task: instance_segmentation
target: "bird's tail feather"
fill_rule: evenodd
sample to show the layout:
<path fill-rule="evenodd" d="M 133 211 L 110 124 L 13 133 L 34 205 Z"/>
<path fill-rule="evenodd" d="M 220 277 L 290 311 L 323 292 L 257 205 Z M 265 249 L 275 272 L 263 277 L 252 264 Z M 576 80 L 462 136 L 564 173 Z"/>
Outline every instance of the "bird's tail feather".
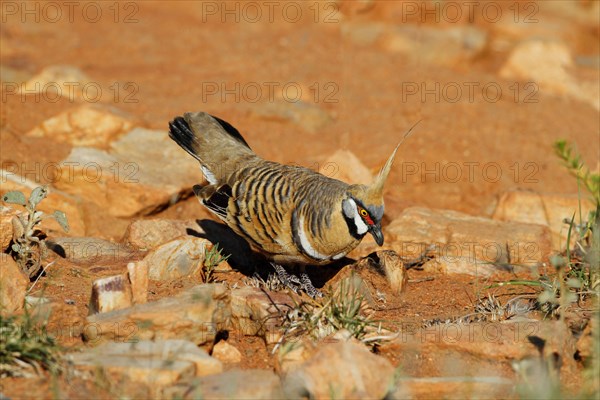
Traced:
<path fill-rule="evenodd" d="M 178 116 L 173 121 L 169 122 L 169 136 L 181 147 L 187 152 L 199 161 L 202 162 L 199 156 L 198 151 L 200 144 L 188 124 L 183 117 Z"/>
<path fill-rule="evenodd" d="M 210 181 L 223 179 L 227 173 L 233 171 L 231 167 L 240 161 L 255 156 L 239 131 L 226 121 L 203 112 L 185 113 L 183 117 L 179 116 L 169 123 L 169 136 L 181 147 L 201 163 L 205 175 L 213 177 Z"/>

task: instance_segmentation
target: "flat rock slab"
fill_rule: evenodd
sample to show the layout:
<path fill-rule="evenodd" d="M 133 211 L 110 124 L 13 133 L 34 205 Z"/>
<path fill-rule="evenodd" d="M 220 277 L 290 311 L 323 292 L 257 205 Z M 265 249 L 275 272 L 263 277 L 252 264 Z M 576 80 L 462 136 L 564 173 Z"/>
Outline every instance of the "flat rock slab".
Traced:
<path fill-rule="evenodd" d="M 386 397 L 393 387 L 394 377 L 394 368 L 386 358 L 371 353 L 365 345 L 352 341 L 323 344 L 311 358 L 286 375 L 283 386 L 287 398 L 341 398 L 345 399 L 356 398 L 364 398 L 381 399 Z"/>
<path fill-rule="evenodd" d="M 221 362 L 211 357 L 203 350 L 190 341 L 176 339 L 152 341 L 145 340 L 132 343 L 126 343 L 110 342 L 84 352 L 67 355 L 69 359 L 77 370 L 92 375 L 100 370 L 107 375 L 115 378 L 119 382 L 124 377 L 133 382 L 142 383 L 152 388 L 157 388 L 172 385 L 183 378 L 221 373 L 223 368 Z"/>
<path fill-rule="evenodd" d="M 501 268 L 486 261 L 478 260 L 471 257 L 462 257 L 443 257 L 435 258 L 425 263 L 422 267 L 424 271 L 429 272 L 449 274 L 461 274 L 477 276 L 490 276 L 500 271 L 510 271 L 513 267 L 506 266 L 505 268 Z"/>
<path fill-rule="evenodd" d="M 262 337 L 269 343 L 274 343 L 279 339 L 281 332 L 280 327 L 284 313 L 280 310 L 286 310 L 294 306 L 294 301 L 289 295 L 279 292 L 265 292 L 260 289 L 248 286 L 237 289 L 231 290 L 231 317 L 230 322 L 235 330 L 244 335 Z"/>
<path fill-rule="evenodd" d="M 402 377 L 396 381 L 396 388 L 394 392 L 389 395 L 389 399 L 399 400 L 404 399 L 425 398 L 461 399 L 470 398 L 513 398 L 517 397 L 516 386 L 516 380 L 504 378 L 497 376 L 482 376 L 478 377 L 468 376 L 450 376 L 448 377 L 426 377 L 422 378 L 408 377 Z"/>
<path fill-rule="evenodd" d="M 69 65 L 53 65 L 45 68 L 36 75 L 32 77 L 20 88 L 19 92 L 24 94 L 43 93 L 52 99 L 60 97 L 67 97 L 69 101 L 89 101 L 90 99 L 84 96 L 85 91 L 81 89 L 87 85 L 91 85 L 97 87 L 101 90 L 100 86 L 77 67 Z"/>
<path fill-rule="evenodd" d="M 479 263 L 520 264 L 535 265 L 543 261 L 550 253 L 552 249 L 551 233 L 547 226 L 515 222 L 503 222 L 481 217 L 475 217 L 455 211 L 430 209 L 418 207 L 412 207 L 407 209 L 386 228 L 386 232 L 392 237 L 393 246 L 401 246 L 399 253 L 403 256 L 414 256 L 433 244 L 433 250 L 438 257 L 449 261 L 461 259 L 471 260 L 472 264 Z"/>
<path fill-rule="evenodd" d="M 20 268 L 10 255 L 4 253 L 0 253 L 0 315 L 9 315 L 15 312 L 19 311 L 23 308 L 27 287 L 29 284 L 29 278 L 22 272 Z"/>
<path fill-rule="evenodd" d="M 21 213 L 21 210 L 18 210 L 15 206 L 9 207 L 0 205 L 0 252 L 3 253 L 8 249 L 10 243 L 13 238 L 13 230 L 12 219 Z"/>
<path fill-rule="evenodd" d="M 140 340 L 150 340 L 178 338 L 188 340 L 199 345 L 208 343 L 213 341 L 217 332 L 219 324 L 226 320 L 229 312 L 227 307 L 229 293 L 224 285 L 218 284 L 197 285 L 173 297 L 169 297 L 153 302 L 136 305 L 129 308 L 93 315 L 87 317 L 87 324 L 83 334 L 85 340 L 93 345 L 100 344 L 107 341 L 128 342 Z"/>
<path fill-rule="evenodd" d="M 319 168 L 319 173 L 320 173 L 331 178 L 337 179 L 350 184 L 371 184 L 373 180 L 373 175 L 371 172 L 361 161 L 355 154 L 348 150 L 342 150 L 340 149 L 328 157 Z"/>
<path fill-rule="evenodd" d="M 56 253 L 71 262 L 83 266 L 88 266 L 102 264 L 113 264 L 129 260 L 137 254 L 136 251 L 130 249 L 123 245 L 102 239 L 91 237 L 60 237 L 48 241 L 48 247 Z"/>
<path fill-rule="evenodd" d="M 439 29 L 433 27 L 408 24 L 400 24 L 387 31 L 383 36 L 382 45 L 385 50 L 394 53 L 417 54 L 419 58 L 426 62 L 451 66 L 462 64 L 471 60 L 483 52 L 488 41 L 486 32 L 474 26 L 456 26 Z"/>
<path fill-rule="evenodd" d="M 204 233 L 202 229 L 195 220 L 152 219 L 141 219 L 132 222 L 128 227 L 124 237 L 124 242 L 128 244 L 129 246 L 143 250 L 150 250 L 174 239 L 193 233 L 200 234 Z"/>
<path fill-rule="evenodd" d="M 532 321 L 525 322 L 481 322 L 468 324 L 458 323 L 442 323 L 422 329 L 419 322 L 406 322 L 401 324 L 399 337 L 393 341 L 382 345 L 380 349 L 382 353 L 394 358 L 403 367 L 391 398 L 510 398 L 517 396 L 517 377 L 533 380 L 528 383 L 545 382 L 541 385 L 547 388 L 550 381 L 549 374 L 558 373 L 570 376 L 580 369 L 573 357 L 575 353 L 575 340 L 567 325 L 560 321 Z M 418 371 L 433 371 L 439 376 L 424 376 Z M 561 361 L 552 366 L 548 361 L 556 358 Z"/>
<path fill-rule="evenodd" d="M 250 104 L 247 108 L 252 115 L 258 118 L 270 120 L 290 121 L 308 132 L 315 133 L 325 128 L 333 122 L 333 118 L 329 115 L 327 111 L 318 105 L 307 102 L 301 100 L 293 102 L 289 102 L 282 99 L 278 99 L 270 102 Z"/>
<path fill-rule="evenodd" d="M 341 31 L 343 36 L 359 46 L 377 46 L 390 53 L 402 53 L 410 55 L 414 55 L 424 62 L 452 66 L 470 61 L 483 52 L 488 41 L 487 33 L 483 30 L 473 26 L 463 26 L 447 27 L 443 29 L 421 25 L 415 26 L 411 24 L 389 25 L 376 22 L 353 22 L 349 21 L 344 24 Z"/>
<path fill-rule="evenodd" d="M 273 371 L 254 369 L 247 370 L 233 369 L 232 370 L 215 375 L 197 378 L 184 382 L 179 383 L 175 386 L 165 390 L 165 397 L 171 398 L 188 399 L 280 399 L 284 398 L 284 394 L 281 388 L 280 378 Z"/>
<path fill-rule="evenodd" d="M 397 358 L 407 371 L 422 369 L 425 360 L 434 360 L 435 364 L 447 368 L 444 375 L 495 376 L 506 376 L 506 369 L 510 370 L 509 362 L 531 358 L 536 359 L 542 355 L 551 359 L 554 353 L 560 355 L 563 368 L 576 368 L 573 358 L 576 342 L 565 323 L 558 321 L 531 321 L 517 322 L 505 321 L 501 322 L 455 323 L 442 323 L 421 329 L 420 323 L 404 322 L 399 327 L 400 333 L 398 338 L 391 342 L 382 345 L 381 351 L 386 354 L 390 354 Z M 462 365 L 462 370 L 457 370 L 458 360 L 470 360 Z M 538 345 L 543 342 L 543 349 Z"/>
<path fill-rule="evenodd" d="M 568 232 L 568 224 L 563 223 L 565 219 L 570 219 L 575 212 L 575 222 L 579 223 L 579 211 L 581 207 L 581 217 L 586 220 L 589 212 L 595 209 L 594 204 L 584 196 L 562 194 L 540 193 L 522 190 L 513 190 L 505 192 L 501 195 L 492 218 L 501 221 L 512 221 L 544 225 L 550 228 L 552 235 L 552 244 L 554 249 L 558 250 L 566 248 Z"/>
<path fill-rule="evenodd" d="M 136 123 L 133 117 L 114 107 L 97 104 L 86 104 L 63 112 L 46 120 L 25 135 L 35 137 L 45 137 L 55 140 L 68 143 L 74 146 L 87 146 L 104 148 L 113 140 L 131 130 Z"/>
<path fill-rule="evenodd" d="M 118 217 L 130 217 L 149 214 L 177 201 L 184 193 L 191 193 L 191 187 L 203 180 L 198 164 L 192 157 L 188 157 L 168 136 L 166 131 L 144 129 L 138 127 L 112 142 L 108 151 L 87 147 L 74 147 L 66 159 L 61 162 L 60 167 L 65 171 L 55 183 L 55 186 L 66 192 L 77 195 L 106 209 L 110 215 Z"/>
<path fill-rule="evenodd" d="M 241 352 L 234 346 L 230 344 L 225 341 L 220 341 L 213 347 L 212 352 L 212 356 L 221 361 L 225 363 L 232 364 L 241 362 L 242 358 Z"/>
<path fill-rule="evenodd" d="M 213 248 L 213 244 L 205 239 L 189 236 L 184 236 L 163 244 L 149 252 L 144 259 L 148 266 L 148 275 L 151 280 L 164 281 L 173 280 L 196 272 L 201 269 L 204 263 L 206 253 Z"/>
<path fill-rule="evenodd" d="M 507 79 L 515 79 L 523 81 L 532 80 L 538 84 L 542 93 L 552 94 L 562 96 L 566 95 L 572 98 L 586 103 L 600 111 L 600 97 L 597 90 L 597 82 L 587 81 L 576 78 L 571 71 L 574 66 L 573 58 L 569 46 L 559 41 L 553 41 L 540 38 L 533 38 L 528 40 L 523 40 L 514 48 L 499 72 L 501 77 Z"/>

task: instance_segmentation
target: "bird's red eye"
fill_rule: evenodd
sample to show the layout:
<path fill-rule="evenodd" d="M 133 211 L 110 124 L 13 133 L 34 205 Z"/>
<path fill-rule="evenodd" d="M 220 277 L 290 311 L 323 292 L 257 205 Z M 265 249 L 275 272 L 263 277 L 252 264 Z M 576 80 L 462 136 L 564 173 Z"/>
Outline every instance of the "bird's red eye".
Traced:
<path fill-rule="evenodd" d="M 374 223 L 369 214 L 367 210 L 361 207 L 358 207 L 358 210 L 360 215 L 369 225 L 373 225 Z"/>

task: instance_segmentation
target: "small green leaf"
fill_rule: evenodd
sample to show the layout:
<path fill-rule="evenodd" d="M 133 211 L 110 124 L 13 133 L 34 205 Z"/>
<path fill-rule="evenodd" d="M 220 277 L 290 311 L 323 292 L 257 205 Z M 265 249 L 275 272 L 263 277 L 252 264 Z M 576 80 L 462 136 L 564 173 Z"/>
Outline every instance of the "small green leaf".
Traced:
<path fill-rule="evenodd" d="M 9 191 L 11 192 L 7 192 L 2 198 L 2 201 L 6 203 L 17 204 L 24 206 L 25 206 L 26 202 L 26 201 L 25 197 L 23 193 L 19 191 Z"/>
<path fill-rule="evenodd" d="M 43 186 L 37 187 L 32 191 L 32 192 L 29 198 L 29 205 L 33 208 L 34 208 L 46 197 L 48 193 L 48 189 L 46 185 Z"/>
<path fill-rule="evenodd" d="M 19 244 L 15 243 L 11 246 L 11 248 L 13 251 L 18 253 L 20 249 L 20 248 Z"/>
<path fill-rule="evenodd" d="M 67 217 L 65 213 L 57 210 L 52 215 L 52 216 L 59 224 L 65 232 L 69 232 L 69 225 L 67 219 Z"/>

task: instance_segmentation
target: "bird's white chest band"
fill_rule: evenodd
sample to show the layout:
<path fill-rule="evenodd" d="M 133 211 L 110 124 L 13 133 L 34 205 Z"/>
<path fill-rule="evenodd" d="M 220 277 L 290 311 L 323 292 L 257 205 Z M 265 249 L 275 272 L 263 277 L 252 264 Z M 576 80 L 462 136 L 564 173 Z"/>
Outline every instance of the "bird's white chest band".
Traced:
<path fill-rule="evenodd" d="M 306 234 L 304 227 L 304 218 L 305 217 L 301 216 L 298 221 L 298 235 L 301 247 L 303 251 L 311 257 L 315 259 L 322 260 L 329 258 L 329 257 L 322 254 L 315 250 L 310 243 Z"/>

